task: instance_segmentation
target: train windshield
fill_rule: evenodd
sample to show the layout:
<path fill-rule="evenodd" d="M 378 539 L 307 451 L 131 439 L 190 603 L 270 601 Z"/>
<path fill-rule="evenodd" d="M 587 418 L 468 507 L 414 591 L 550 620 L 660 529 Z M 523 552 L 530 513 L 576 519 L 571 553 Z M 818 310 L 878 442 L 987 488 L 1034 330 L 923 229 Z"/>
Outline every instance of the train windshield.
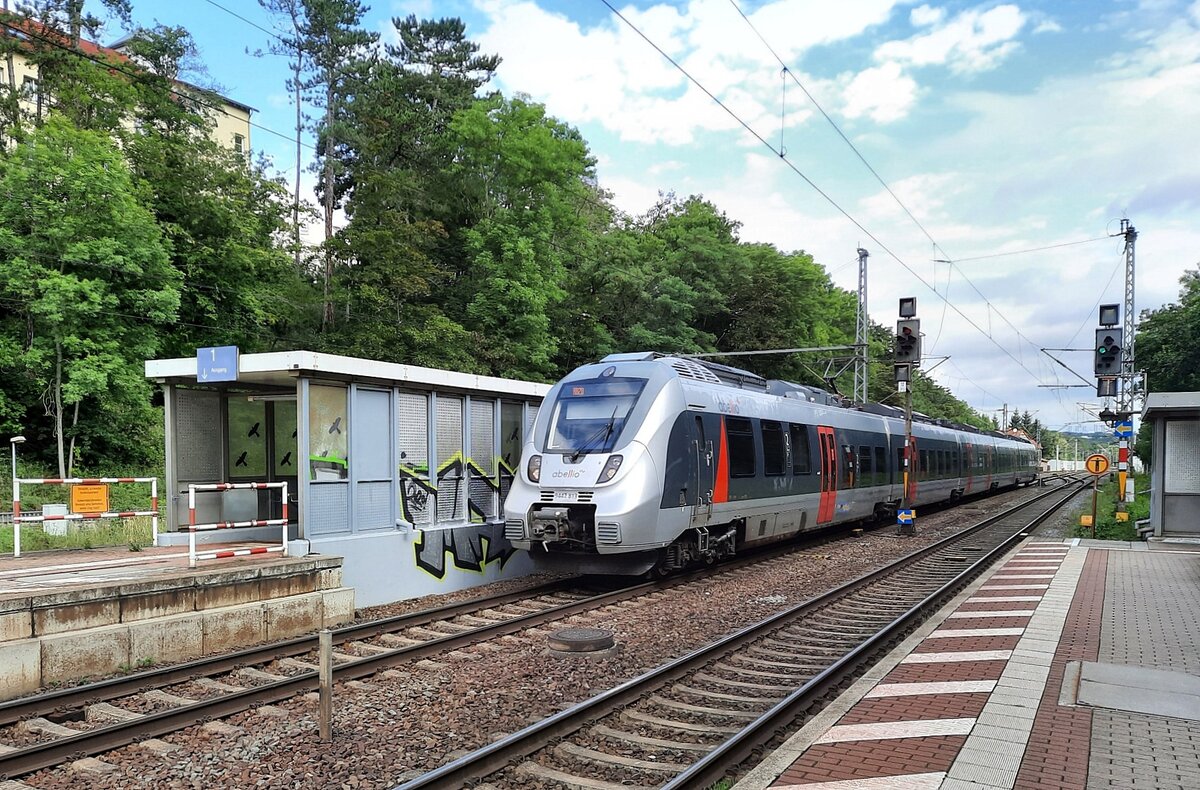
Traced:
<path fill-rule="evenodd" d="M 646 383 L 644 379 L 606 377 L 597 379 L 565 383 L 558 396 L 552 416 L 546 450 L 582 455 L 588 453 L 606 453 L 612 451 L 640 394 Z"/>

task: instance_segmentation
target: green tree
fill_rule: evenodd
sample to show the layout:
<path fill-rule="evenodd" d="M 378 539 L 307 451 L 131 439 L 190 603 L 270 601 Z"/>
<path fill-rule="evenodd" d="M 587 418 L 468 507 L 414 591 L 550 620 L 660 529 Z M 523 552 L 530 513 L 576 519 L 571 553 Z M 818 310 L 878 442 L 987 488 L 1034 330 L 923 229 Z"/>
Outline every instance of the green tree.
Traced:
<path fill-rule="evenodd" d="M 341 173 L 336 149 L 348 142 L 351 127 L 345 122 L 344 109 L 348 96 L 357 89 L 351 77 L 361 66 L 363 57 L 378 40 L 378 34 L 361 29 L 362 18 L 368 9 L 357 0 L 302 0 L 303 12 L 300 33 L 301 50 L 308 58 L 309 72 L 303 86 L 312 104 L 324 112 L 317 126 L 320 153 L 317 165 L 321 176 L 320 188 L 324 218 L 323 285 L 322 329 L 329 329 L 333 325 L 334 211 L 338 206 L 336 181 Z"/>
<path fill-rule="evenodd" d="M 120 426 L 103 423 L 116 415 L 130 428 L 130 420 L 148 419 L 148 386 L 142 374 L 142 363 L 159 351 L 159 328 L 173 321 L 179 306 L 178 274 L 170 267 L 166 243 L 151 213 L 140 204 L 134 181 L 119 150 L 106 135 L 76 128 L 65 118 L 54 114 L 4 161 L 0 179 L 0 296 L 7 308 L 2 324 L 0 364 L 30 389 L 38 390 L 50 420 L 60 476 L 69 475 L 72 459 L 65 442 L 79 435 L 81 425 L 119 442 Z M 26 420 L 35 421 L 34 404 L 26 401 Z M 119 453 L 119 445 L 107 448 Z"/>
<path fill-rule="evenodd" d="M 1200 268 L 1186 271 L 1180 279 L 1179 301 L 1142 314 L 1135 342 L 1138 366 L 1146 372 L 1147 380 L 1154 391 L 1200 391 Z"/>

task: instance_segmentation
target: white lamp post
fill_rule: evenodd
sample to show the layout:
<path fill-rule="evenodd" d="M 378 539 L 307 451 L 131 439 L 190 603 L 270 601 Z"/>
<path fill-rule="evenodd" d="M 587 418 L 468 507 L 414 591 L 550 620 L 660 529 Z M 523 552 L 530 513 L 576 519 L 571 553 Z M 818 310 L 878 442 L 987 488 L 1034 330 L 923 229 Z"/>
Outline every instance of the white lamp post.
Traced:
<path fill-rule="evenodd" d="M 25 442 L 26 438 L 22 435 L 18 435 L 10 438 L 12 458 L 12 475 L 14 486 L 14 494 L 15 492 L 15 481 L 17 477 L 16 452 L 17 445 Z"/>
<path fill-rule="evenodd" d="M 10 438 L 12 465 L 12 481 L 13 513 L 14 557 L 20 556 L 20 535 L 19 524 L 16 520 L 19 514 L 19 502 L 17 499 L 17 467 L 16 463 L 17 453 L 17 445 L 25 442 L 26 438 L 22 435 L 18 435 Z"/>

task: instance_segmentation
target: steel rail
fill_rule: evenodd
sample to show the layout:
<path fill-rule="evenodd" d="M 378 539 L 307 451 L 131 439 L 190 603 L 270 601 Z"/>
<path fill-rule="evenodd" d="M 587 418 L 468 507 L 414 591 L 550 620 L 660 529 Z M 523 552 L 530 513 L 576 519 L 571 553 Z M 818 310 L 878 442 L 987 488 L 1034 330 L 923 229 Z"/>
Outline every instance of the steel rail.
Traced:
<path fill-rule="evenodd" d="M 317 689 L 318 672 L 308 671 L 285 679 L 185 705 L 0 754 L 0 779 L 19 776 L 85 756 L 99 753 Z M 648 593 L 739 570 L 762 559 L 761 553 L 712 569 L 702 568 L 688 573 L 617 589 L 468 631 L 335 665 L 334 680 L 343 681 L 369 676 L 386 667 L 465 647 L 482 640 L 502 636 Z M 52 713 L 236 669 L 254 663 L 262 663 L 311 651 L 316 645 L 316 637 L 299 638 L 167 668 L 0 704 L 0 723 L 10 723 L 48 712 Z M 566 589 L 576 580 L 568 579 L 529 589 L 336 629 L 334 638 L 338 643 L 369 638 L 389 632 Z M 783 550 L 778 547 L 763 552 L 783 555 L 803 547 L 792 545 Z"/>
<path fill-rule="evenodd" d="M 304 654 L 317 648 L 316 635 L 306 635 L 184 663 L 0 703 L 0 726 L 11 724 L 28 718 L 61 712 L 82 706 L 189 681 L 198 677 L 224 673 L 246 666 Z M 466 614 L 568 589 L 575 580 L 558 580 L 546 584 L 489 598 L 479 598 L 439 607 L 333 629 L 334 644 L 369 638 Z"/>
<path fill-rule="evenodd" d="M 742 763 L 756 750 L 813 704 L 836 688 L 862 664 L 870 662 L 873 655 L 891 641 L 900 636 L 928 609 L 938 606 L 979 572 L 994 562 L 1015 544 L 1027 537 L 1027 531 L 1039 525 L 1087 487 L 1083 486 L 1072 491 L 1039 514 L 1034 519 L 931 594 L 771 708 L 736 734 L 730 737 L 663 786 L 663 790 L 682 790 L 686 788 L 705 787 L 722 779 L 730 769 Z"/>
<path fill-rule="evenodd" d="M 769 617 L 588 699 L 578 705 L 558 713 L 398 786 L 397 790 L 457 789 L 506 768 L 514 759 L 531 755 L 555 740 L 571 734 L 597 719 L 615 712 L 640 698 L 650 691 L 682 677 L 755 641 L 789 621 L 825 606 L 1005 519 L 1071 486 L 1072 480 L 954 534 L 836 588 Z M 945 590 L 980 572 L 995 558 L 998 547 L 957 574 L 952 581 L 911 609 L 908 618 L 930 606 L 929 601 L 945 595 Z M 1005 546 L 1022 536 L 1030 525 L 1025 525 L 1000 544 Z M 836 681 L 826 669 L 819 677 L 824 688 Z M 866 649 L 852 652 L 855 664 L 867 661 Z M 1053 511 L 1078 493 L 1075 489 L 1048 512 Z"/>

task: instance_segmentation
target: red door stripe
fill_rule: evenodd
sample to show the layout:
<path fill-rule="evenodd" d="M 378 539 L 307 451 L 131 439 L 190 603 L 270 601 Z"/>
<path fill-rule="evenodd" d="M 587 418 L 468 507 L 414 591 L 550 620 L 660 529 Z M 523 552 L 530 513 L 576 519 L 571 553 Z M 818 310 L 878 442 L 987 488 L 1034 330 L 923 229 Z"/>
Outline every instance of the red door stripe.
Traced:
<path fill-rule="evenodd" d="M 712 500 L 715 503 L 723 503 L 728 501 L 729 470 L 727 437 L 724 416 L 720 417 L 719 448 Z"/>

